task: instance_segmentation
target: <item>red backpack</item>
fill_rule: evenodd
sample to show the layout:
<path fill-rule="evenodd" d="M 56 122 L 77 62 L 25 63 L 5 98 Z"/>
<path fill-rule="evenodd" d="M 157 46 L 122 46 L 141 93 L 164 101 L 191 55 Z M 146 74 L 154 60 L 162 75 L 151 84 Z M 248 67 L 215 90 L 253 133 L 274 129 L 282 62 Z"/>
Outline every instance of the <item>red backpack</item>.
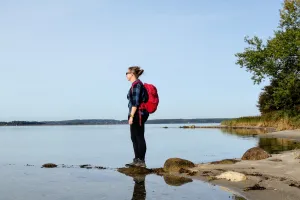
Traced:
<path fill-rule="evenodd" d="M 144 84 L 140 81 L 136 81 L 132 86 L 132 87 L 138 83 L 139 83 L 143 84 L 148 94 L 148 100 L 146 102 L 142 102 L 141 106 L 140 104 L 140 109 L 146 109 L 150 114 L 154 113 L 157 109 L 159 102 L 159 98 L 158 94 L 157 89 L 153 84 L 144 83 Z"/>

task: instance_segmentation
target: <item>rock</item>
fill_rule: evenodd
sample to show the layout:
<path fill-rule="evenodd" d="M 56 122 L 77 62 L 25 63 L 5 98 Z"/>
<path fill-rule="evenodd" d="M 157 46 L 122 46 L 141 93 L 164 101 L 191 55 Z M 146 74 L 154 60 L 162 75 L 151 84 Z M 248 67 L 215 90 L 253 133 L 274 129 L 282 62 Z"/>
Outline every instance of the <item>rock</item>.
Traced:
<path fill-rule="evenodd" d="M 157 174 L 155 175 L 163 176 L 164 173 L 165 175 L 165 172 L 163 168 L 152 168 L 151 171 L 152 169 L 152 173 Z"/>
<path fill-rule="evenodd" d="M 193 181 L 193 180 L 189 178 L 181 177 L 170 175 L 164 175 L 164 179 L 166 183 L 167 184 L 173 186 L 180 186 Z"/>
<path fill-rule="evenodd" d="M 194 176 L 199 172 L 195 171 L 191 171 L 187 174 L 190 176 Z"/>
<path fill-rule="evenodd" d="M 271 157 L 271 155 L 266 152 L 266 151 L 261 148 L 257 147 L 255 147 L 250 149 L 245 152 L 242 158 L 242 160 L 260 160 L 265 159 Z"/>
<path fill-rule="evenodd" d="M 233 159 L 223 159 L 225 160 L 211 162 L 211 164 L 234 164 L 241 161 Z"/>
<path fill-rule="evenodd" d="M 180 174 L 186 173 L 187 175 L 192 176 L 196 175 L 198 172 L 199 171 L 192 171 L 188 169 L 181 168 L 179 171 Z"/>
<path fill-rule="evenodd" d="M 259 185 L 260 184 L 255 184 L 254 186 L 248 187 L 245 188 L 244 191 L 255 190 L 265 190 L 266 188 Z"/>
<path fill-rule="evenodd" d="M 118 168 L 117 171 L 126 175 L 129 176 L 133 177 L 137 175 L 147 175 L 153 173 L 153 170 L 147 168 L 141 167 L 131 167 L 127 168 Z"/>
<path fill-rule="evenodd" d="M 108 169 L 105 167 L 99 166 L 95 166 L 96 169 Z"/>
<path fill-rule="evenodd" d="M 162 175 L 166 172 L 162 169 L 164 168 L 154 168 L 150 169 L 141 167 L 131 167 L 127 168 L 126 167 L 122 168 L 118 168 L 117 171 L 128 176 L 135 177 L 142 175 L 157 174 L 155 175 L 164 176 Z"/>
<path fill-rule="evenodd" d="M 164 171 L 169 172 L 179 172 L 180 169 L 186 169 L 190 168 L 195 167 L 195 164 L 192 162 L 184 159 L 176 158 L 171 158 L 167 160 L 166 161 L 164 164 Z"/>
<path fill-rule="evenodd" d="M 270 159 L 270 161 L 277 162 L 282 162 L 282 160 L 280 159 L 274 158 L 276 159 Z"/>
<path fill-rule="evenodd" d="M 189 129 L 195 129 L 197 127 L 194 125 L 190 125 L 192 126 L 180 126 L 180 128 Z"/>
<path fill-rule="evenodd" d="M 91 169 L 93 167 L 89 164 L 83 164 L 85 165 L 80 165 L 80 169 L 81 168 Z"/>
<path fill-rule="evenodd" d="M 210 171 L 203 171 L 202 173 L 202 177 L 203 176 L 209 177 L 212 176 L 213 173 Z"/>
<path fill-rule="evenodd" d="M 55 164 L 51 163 L 47 163 L 43 165 L 42 168 L 55 168 L 58 166 Z"/>
<path fill-rule="evenodd" d="M 230 171 L 225 172 L 223 173 L 218 176 L 215 177 L 218 179 L 224 179 L 234 182 L 238 182 L 243 181 L 247 179 L 245 175 L 241 173 Z"/>
<path fill-rule="evenodd" d="M 182 167 L 179 171 L 180 174 L 185 173 L 190 173 L 191 171 L 187 169 L 183 168 Z"/>
<path fill-rule="evenodd" d="M 294 183 L 289 184 L 290 187 L 295 187 L 300 189 L 300 184 Z"/>

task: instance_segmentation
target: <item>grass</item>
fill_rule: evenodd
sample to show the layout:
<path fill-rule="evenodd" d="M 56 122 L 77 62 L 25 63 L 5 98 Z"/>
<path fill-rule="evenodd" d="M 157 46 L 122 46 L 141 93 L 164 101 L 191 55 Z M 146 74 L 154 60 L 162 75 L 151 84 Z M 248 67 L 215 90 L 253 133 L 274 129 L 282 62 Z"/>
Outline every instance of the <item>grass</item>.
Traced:
<path fill-rule="evenodd" d="M 275 112 L 269 113 L 259 116 L 252 116 L 237 118 L 235 119 L 222 121 L 221 125 L 232 126 L 246 126 L 265 127 L 272 127 L 279 131 L 282 130 L 288 130 L 299 129 L 300 127 L 300 114 L 296 115 L 291 115 L 282 111 L 277 111 Z"/>

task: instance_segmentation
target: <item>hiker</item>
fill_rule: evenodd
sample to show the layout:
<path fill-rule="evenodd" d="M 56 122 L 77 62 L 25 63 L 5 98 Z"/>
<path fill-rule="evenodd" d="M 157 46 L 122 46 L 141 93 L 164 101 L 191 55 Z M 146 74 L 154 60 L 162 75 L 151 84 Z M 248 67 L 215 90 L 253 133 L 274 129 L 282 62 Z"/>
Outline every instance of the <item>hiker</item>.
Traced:
<path fill-rule="evenodd" d="M 147 110 L 140 107 L 143 102 L 148 102 L 148 94 L 145 88 L 143 83 L 138 78 L 143 74 L 144 70 L 137 66 L 129 67 L 126 73 L 127 80 L 131 82 L 132 84 L 129 90 L 127 95 L 129 112 L 128 115 L 128 122 L 130 126 L 131 140 L 132 140 L 135 157 L 131 163 L 126 164 L 126 166 L 131 166 L 146 167 L 145 161 L 146 147 L 146 143 L 144 133 L 145 135 L 145 123 L 149 117 L 149 113 Z"/>

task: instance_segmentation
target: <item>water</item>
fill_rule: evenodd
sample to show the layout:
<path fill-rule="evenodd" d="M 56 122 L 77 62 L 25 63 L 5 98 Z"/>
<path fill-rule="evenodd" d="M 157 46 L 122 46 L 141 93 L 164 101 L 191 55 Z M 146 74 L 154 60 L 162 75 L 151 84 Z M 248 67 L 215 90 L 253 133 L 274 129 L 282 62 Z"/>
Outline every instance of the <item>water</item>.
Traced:
<path fill-rule="evenodd" d="M 161 177 L 154 175 L 140 178 L 126 176 L 116 171 L 116 167 L 123 167 L 125 163 L 132 160 L 133 153 L 129 130 L 127 125 L 119 125 L 115 126 L 50 126 L 28 127 L 0 127 L 0 159 L 0 199 L 11 199 L 15 200 L 22 199 L 57 199 L 61 200 L 102 199 L 211 199 L 219 200 L 226 199 L 242 199 L 219 187 L 198 181 L 188 181 L 180 186 L 174 186 L 168 177 Z M 252 129 L 249 134 L 239 134 L 235 131 L 212 129 L 179 129 L 179 125 L 169 125 L 169 129 L 162 129 L 163 125 L 146 125 L 147 154 L 146 159 L 148 167 L 154 168 L 163 166 L 166 159 L 173 157 L 178 157 L 190 160 L 197 163 L 219 160 L 226 158 L 240 158 L 246 150 L 254 146 L 260 146 L 271 151 L 279 151 L 296 147 L 287 142 L 282 142 L 266 139 L 258 139 Z M 41 165 L 49 162 L 70 165 L 89 164 L 110 167 L 106 170 L 73 168 L 61 168 L 49 169 L 41 168 Z M 279 149 L 280 145 L 285 147 Z M 24 166 L 28 164 L 34 166 Z"/>
<path fill-rule="evenodd" d="M 83 200 L 87 199 L 92 200 L 102 200 L 107 199 L 116 200 L 128 200 L 133 199 L 137 200 L 154 199 L 174 200 L 191 199 L 201 199 L 205 200 L 209 199 L 218 200 L 234 199 L 236 197 L 225 190 L 221 190 L 219 187 L 198 181 L 190 182 L 180 186 L 174 186 L 166 184 L 163 177 L 152 175 L 145 176 L 145 181 L 134 181 L 132 177 L 129 177 L 114 171 L 106 170 L 66 169 L 59 168 L 55 169 L 42 169 L 38 167 L 31 167 L 21 168 L 17 166 L 12 166 L 8 168 L 1 167 L 1 171 L 5 170 L 6 173 L 0 173 L 0 186 L 1 200 L 51 200 Z"/>
<path fill-rule="evenodd" d="M 248 139 L 253 139 L 257 140 L 257 146 L 272 154 L 280 153 L 285 151 L 290 150 L 300 149 L 300 144 L 299 142 L 283 138 L 267 138 L 261 137 L 263 138 L 258 137 L 259 134 L 263 134 L 267 132 L 266 130 L 256 129 L 222 129 L 221 132 L 230 135 L 235 135 L 236 137 Z"/>
<path fill-rule="evenodd" d="M 61 164 L 96 164 L 114 168 L 119 167 L 132 160 L 133 156 L 133 150 L 128 126 L 124 125 L 119 125 L 115 126 L 50 126 L 28 127 L 0 127 L 0 146 L 2 150 L 0 153 L 1 158 L 0 163 L 5 164 L 9 163 L 18 164 L 28 164 L 41 165 L 45 163 L 50 162 Z M 192 130 L 175 128 L 163 129 L 161 125 L 147 125 L 146 135 L 147 147 L 147 153 L 146 158 L 148 167 L 161 167 L 168 158 L 175 157 L 185 158 L 196 163 L 211 161 L 227 157 L 233 158 L 237 157 L 241 157 L 243 152 L 252 147 L 257 145 L 257 139 L 253 138 L 242 138 L 224 134 L 217 129 L 203 129 Z M 179 125 L 171 125 L 174 127 L 179 127 Z"/>

